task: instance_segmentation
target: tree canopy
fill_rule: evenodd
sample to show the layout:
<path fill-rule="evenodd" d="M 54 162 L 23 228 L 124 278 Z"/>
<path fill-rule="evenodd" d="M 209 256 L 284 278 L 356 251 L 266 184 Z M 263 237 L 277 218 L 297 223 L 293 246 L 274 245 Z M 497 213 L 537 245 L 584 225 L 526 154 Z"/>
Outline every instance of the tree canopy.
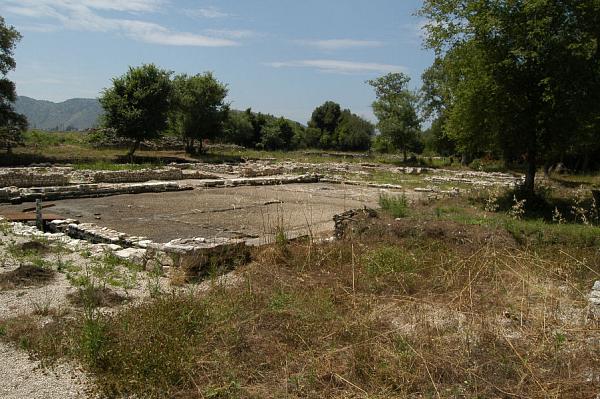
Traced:
<path fill-rule="evenodd" d="M 27 129 L 27 119 L 22 115 L 15 112 L 13 108 L 13 104 L 16 99 L 16 87 L 14 83 L 7 78 L 7 74 L 17 66 L 13 56 L 14 50 L 18 41 L 22 38 L 20 34 L 13 26 L 7 26 L 3 18 L 0 16 L 0 143 L 8 152 L 15 145 L 22 141 L 22 132 Z"/>
<path fill-rule="evenodd" d="M 370 148 L 371 138 L 374 134 L 374 127 L 370 122 L 353 113 L 348 109 L 342 110 L 340 104 L 331 101 L 327 101 L 314 109 L 311 119 L 308 123 L 308 129 L 305 130 L 303 140 L 305 146 L 327 149 L 346 150 L 367 150 Z"/>
<path fill-rule="evenodd" d="M 436 64 L 428 72 L 435 89 L 431 92 L 443 99 L 444 105 L 439 109 L 444 117 L 444 131 L 457 142 L 460 152 L 497 151 L 508 161 L 522 159 L 528 164 L 525 187 L 529 191 L 533 191 L 535 174 L 538 164 L 557 159 L 584 139 L 598 142 L 600 122 L 600 2 L 593 0 L 538 0 L 490 1 L 466 0 L 426 0 L 419 14 L 427 18 L 427 45 L 436 51 Z"/>
<path fill-rule="evenodd" d="M 402 73 L 390 73 L 386 75 L 367 82 L 375 89 L 376 99 L 372 105 L 375 115 L 378 119 L 377 126 L 383 136 L 388 138 L 395 147 L 403 152 L 405 162 L 407 158 L 407 152 L 410 148 L 411 144 L 415 142 L 417 136 L 420 131 L 420 120 L 417 113 L 417 107 L 418 97 L 415 93 L 408 89 L 409 77 Z"/>
<path fill-rule="evenodd" d="M 105 111 L 104 118 L 105 126 L 114 130 L 117 135 L 133 140 L 133 145 L 128 154 L 131 158 L 142 140 L 156 138 L 166 129 L 172 89 L 170 77 L 171 73 L 157 67 L 153 64 L 147 64 L 139 67 L 130 67 L 128 73 L 113 79 L 113 86 L 104 90 L 100 98 L 100 102 Z"/>
<path fill-rule="evenodd" d="M 172 127 L 186 142 L 186 152 L 195 153 L 194 143 L 196 139 L 201 145 L 203 139 L 211 139 L 222 136 L 225 121 L 229 111 L 229 105 L 225 101 L 228 91 L 226 85 L 218 81 L 209 71 L 205 73 L 189 76 L 184 74 L 176 76 L 173 81 L 173 100 L 171 118 L 170 117 Z"/>

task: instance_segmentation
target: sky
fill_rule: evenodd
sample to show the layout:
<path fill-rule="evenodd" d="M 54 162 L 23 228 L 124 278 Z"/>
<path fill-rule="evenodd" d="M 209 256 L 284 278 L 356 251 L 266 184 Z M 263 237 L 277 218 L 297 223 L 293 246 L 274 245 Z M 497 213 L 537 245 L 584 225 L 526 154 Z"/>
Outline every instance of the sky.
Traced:
<path fill-rule="evenodd" d="M 330 99 L 366 118 L 375 120 L 370 106 L 376 96 L 366 81 L 396 70 L 410 75 L 412 89 L 419 88 L 421 73 L 433 62 L 433 52 L 423 49 L 421 28 L 425 22 L 414 14 L 422 4 L 420 0 L 91 0 L 0 0 L 0 14 L 8 25 L 14 26 L 23 36 L 15 52 L 17 68 L 8 75 L 17 84 L 17 94 L 57 102 L 79 97 L 94 98 L 111 85 L 111 79 L 127 72 L 129 66 L 152 63 L 175 73 L 195 74 L 210 71 L 229 88 L 228 100 L 235 109 L 252 109 L 306 123 L 315 107 Z"/>

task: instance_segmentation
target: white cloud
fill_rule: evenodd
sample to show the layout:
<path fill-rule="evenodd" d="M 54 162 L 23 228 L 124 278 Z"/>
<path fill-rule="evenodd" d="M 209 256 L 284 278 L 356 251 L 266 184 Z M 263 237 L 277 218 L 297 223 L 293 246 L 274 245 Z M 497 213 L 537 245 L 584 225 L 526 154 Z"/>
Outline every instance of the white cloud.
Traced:
<path fill-rule="evenodd" d="M 320 60 L 301 60 L 281 62 L 274 62 L 266 63 L 265 65 L 277 68 L 291 67 L 294 68 L 309 68 L 316 69 L 323 72 L 348 74 L 367 73 L 376 72 L 380 73 L 397 72 L 407 72 L 407 68 L 402 66 L 386 64 L 363 62 L 357 62 L 337 60 L 330 60 L 322 59 Z"/>
<path fill-rule="evenodd" d="M 234 39 L 240 39 L 253 37 L 258 35 L 256 32 L 249 30 L 236 30 L 214 29 L 208 29 L 203 32 L 211 36 L 227 38 Z"/>
<path fill-rule="evenodd" d="M 184 10 L 185 14 L 191 17 L 209 18 L 211 19 L 218 18 L 222 18 L 229 17 L 230 14 L 221 11 L 215 7 L 206 7 L 208 8 L 188 9 Z"/>
<path fill-rule="evenodd" d="M 98 14 L 95 10 L 107 10 L 123 12 L 149 12 L 158 10 L 165 0 L 130 0 L 126 1 L 114 0 L 4 0 L 6 5 L 0 9 L 6 12 L 32 18 L 44 18 L 56 20 L 66 29 L 82 31 L 115 32 L 143 42 L 165 45 L 180 46 L 220 47 L 238 45 L 233 35 L 229 38 L 223 36 L 173 31 L 159 24 L 131 19 L 109 18 Z"/>
<path fill-rule="evenodd" d="M 19 25 L 18 30 L 22 32 L 39 32 L 46 33 L 55 32 L 61 29 L 56 26 L 51 24 L 32 24 L 30 25 Z"/>
<path fill-rule="evenodd" d="M 106 10 L 121 11 L 144 12 L 158 11 L 166 2 L 163 0 L 94 0 L 65 1 L 59 1 L 53 3 L 61 3 L 59 2 L 68 3 L 77 3 L 93 9 Z"/>
<path fill-rule="evenodd" d="M 338 50 L 351 48 L 370 47 L 381 47 L 385 44 L 381 41 L 365 40 L 343 39 L 328 39 L 326 40 L 300 40 L 296 41 L 297 43 L 308 46 L 315 47 L 321 50 Z"/>

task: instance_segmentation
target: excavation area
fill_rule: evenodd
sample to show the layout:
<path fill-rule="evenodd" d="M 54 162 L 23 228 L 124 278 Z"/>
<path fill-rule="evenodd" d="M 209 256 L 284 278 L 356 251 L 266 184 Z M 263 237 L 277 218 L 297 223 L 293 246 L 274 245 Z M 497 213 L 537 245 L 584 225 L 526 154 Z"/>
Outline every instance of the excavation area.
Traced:
<path fill-rule="evenodd" d="M 65 219 L 75 219 L 82 223 L 92 223 L 134 236 L 144 236 L 155 242 L 165 242 L 184 237 L 259 239 L 281 230 L 290 236 L 329 233 L 333 230 L 333 216 L 349 209 L 376 206 L 380 190 L 376 188 L 350 186 L 339 184 L 314 183 L 306 184 L 212 188 L 196 188 L 192 190 L 158 193 L 144 193 L 95 198 L 68 199 L 44 203 L 51 206 L 46 210 Z M 32 207 L 31 203 L 0 206 L 0 214 L 14 214 Z"/>

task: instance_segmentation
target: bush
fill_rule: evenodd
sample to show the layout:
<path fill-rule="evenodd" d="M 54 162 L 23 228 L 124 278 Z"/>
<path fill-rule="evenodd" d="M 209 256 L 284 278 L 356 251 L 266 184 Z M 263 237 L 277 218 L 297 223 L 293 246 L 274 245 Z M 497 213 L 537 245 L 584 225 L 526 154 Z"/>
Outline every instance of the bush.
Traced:
<path fill-rule="evenodd" d="M 379 204 L 381 208 L 391 214 L 393 217 L 398 218 L 406 217 L 408 214 L 408 201 L 405 195 L 403 194 L 400 196 L 395 196 L 387 194 L 381 194 L 379 198 Z"/>
<path fill-rule="evenodd" d="M 396 273 L 411 273 L 415 271 L 416 262 L 405 249 L 395 246 L 385 246 L 366 254 L 366 255 L 363 259 L 364 266 L 367 273 L 372 276 L 378 276 Z"/>

